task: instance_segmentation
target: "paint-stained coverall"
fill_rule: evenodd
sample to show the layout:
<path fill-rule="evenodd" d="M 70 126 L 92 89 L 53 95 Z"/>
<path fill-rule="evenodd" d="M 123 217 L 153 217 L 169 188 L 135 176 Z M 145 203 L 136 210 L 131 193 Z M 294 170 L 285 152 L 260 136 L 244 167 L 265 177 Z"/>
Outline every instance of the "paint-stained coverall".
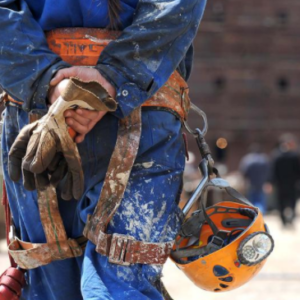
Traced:
<path fill-rule="evenodd" d="M 118 108 L 115 113 L 107 114 L 86 137 L 83 143 L 78 145 L 81 156 L 85 178 L 85 193 L 79 201 L 59 201 L 60 209 L 68 236 L 75 237 L 81 236 L 88 214 L 92 213 L 98 199 L 111 154 L 117 137 L 118 119 L 128 115 L 131 111 L 153 95 L 166 81 L 176 68 L 185 79 L 189 78 L 192 62 L 192 44 L 207 0 L 167 0 L 163 1 L 147 0 L 121 0 L 122 10 L 120 16 L 123 34 L 106 48 L 100 56 L 97 67 L 101 74 L 116 88 Z M 14 99 L 23 103 L 22 107 L 10 106 L 6 107 L 2 144 L 5 182 L 15 225 L 22 240 L 41 243 L 46 242 L 37 207 L 37 193 L 24 190 L 22 182 L 14 183 L 9 179 L 7 168 L 8 152 L 21 128 L 28 123 L 28 112 L 33 109 L 47 110 L 46 97 L 51 78 L 58 69 L 70 67 L 48 48 L 43 31 L 65 27 L 87 27 L 106 28 L 109 23 L 106 0 L 18 0 L 0 0 L 0 86 Z M 173 114 L 164 111 L 148 110 L 142 113 L 142 135 L 138 155 L 131 174 L 125 195 L 119 208 L 109 226 L 108 231 L 131 235 L 137 239 L 148 242 L 163 242 L 173 240 L 180 223 L 180 211 L 177 206 L 180 192 L 184 165 L 184 148 L 181 132 L 181 123 Z M 28 285 L 23 290 L 22 299 L 45 300 L 87 299 L 92 300 L 125 299 L 163 299 L 159 289 L 155 284 L 161 275 L 161 266 L 143 265 L 120 266 L 108 263 L 107 258 L 95 252 L 95 246 L 89 241 L 83 257 L 54 262 L 26 273 Z"/>

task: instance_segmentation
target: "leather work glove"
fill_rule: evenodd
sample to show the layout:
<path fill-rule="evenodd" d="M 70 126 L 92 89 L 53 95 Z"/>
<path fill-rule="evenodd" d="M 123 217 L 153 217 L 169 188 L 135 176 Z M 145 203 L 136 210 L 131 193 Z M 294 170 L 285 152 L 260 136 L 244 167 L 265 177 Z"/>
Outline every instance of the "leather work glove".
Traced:
<path fill-rule="evenodd" d="M 83 173 L 81 165 L 81 161 L 77 146 L 68 132 L 68 127 L 65 121 L 64 110 L 80 107 L 81 108 L 100 111 L 114 111 L 117 106 L 116 102 L 98 82 L 83 82 L 75 78 L 71 78 L 64 91 L 61 96 L 51 105 L 47 114 L 37 121 L 24 127 L 20 132 L 12 146 L 9 153 L 8 169 L 10 178 L 14 181 L 18 181 L 23 173 L 24 187 L 28 190 L 35 190 L 37 180 L 39 187 L 45 187 L 51 184 L 55 186 L 68 172 L 68 190 L 65 194 L 66 201 L 72 196 L 76 199 L 80 198 L 83 192 Z"/>

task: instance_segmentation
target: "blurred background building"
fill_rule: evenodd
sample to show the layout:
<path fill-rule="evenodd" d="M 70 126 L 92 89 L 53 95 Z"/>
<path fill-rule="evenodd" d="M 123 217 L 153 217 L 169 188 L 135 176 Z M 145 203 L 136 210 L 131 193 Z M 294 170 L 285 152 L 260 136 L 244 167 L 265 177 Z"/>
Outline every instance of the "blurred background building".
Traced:
<path fill-rule="evenodd" d="M 198 106 L 207 113 L 209 129 L 206 139 L 210 146 L 215 160 L 221 167 L 223 175 L 230 183 L 249 197 L 250 185 L 245 184 L 242 161 L 253 144 L 259 144 L 261 154 L 266 154 L 270 162 L 269 184 L 264 185 L 263 191 L 267 194 L 267 207 L 265 219 L 275 240 L 275 250 L 271 255 L 261 273 L 243 287 L 231 292 L 219 294 L 213 294 L 195 288 L 169 261 L 164 270 L 166 286 L 176 300 L 196 299 L 217 300 L 251 300 L 255 299 L 274 300 L 300 300 L 299 273 L 300 261 L 297 257 L 297 250 L 300 245 L 300 239 L 298 233 L 300 229 L 300 217 L 296 217 L 292 226 L 286 226 L 284 222 L 280 222 L 280 215 L 283 220 L 294 218 L 293 205 L 288 204 L 289 197 L 279 192 L 274 165 L 284 160 L 285 171 L 276 172 L 294 185 L 288 189 L 291 191 L 296 189 L 295 194 L 299 198 L 299 186 L 294 181 L 296 170 L 292 167 L 299 163 L 285 161 L 286 157 L 290 158 L 299 157 L 299 150 L 295 142 L 296 147 L 283 147 L 279 137 L 288 132 L 299 139 L 300 135 L 300 41 L 299 28 L 300 0 L 254 0 L 250 1 L 240 0 L 208 0 L 207 7 L 195 43 L 195 55 L 194 68 L 189 82 L 191 99 Z M 192 168 L 189 162 L 186 175 L 185 193 L 188 197 L 199 182 L 191 172 Z M 199 163 L 199 156 L 196 144 L 189 135 L 189 150 L 197 155 L 194 163 Z M 189 119 L 190 127 L 201 127 L 201 123 L 192 112 Z M 289 211 L 285 211 L 284 203 L 291 206 Z M 252 165 L 257 169 L 259 161 Z M 216 195 L 215 199 L 220 199 L 220 195 Z"/>
<path fill-rule="evenodd" d="M 192 101 L 207 113 L 209 124 L 209 131 L 207 138 L 216 161 L 225 163 L 230 171 L 237 169 L 241 158 L 253 142 L 260 144 L 263 152 L 271 153 L 280 135 L 285 132 L 290 132 L 299 137 L 300 120 L 299 116 L 300 106 L 300 44 L 298 22 L 298 18 L 300 11 L 300 1 L 294 0 L 255 0 L 251 1 L 231 0 L 209 0 L 195 43 L 195 60 L 193 72 L 190 81 L 190 93 Z M 201 126 L 192 113 L 189 123 L 194 126 Z M 189 146 L 191 151 L 197 153 L 196 145 L 191 140 Z"/>

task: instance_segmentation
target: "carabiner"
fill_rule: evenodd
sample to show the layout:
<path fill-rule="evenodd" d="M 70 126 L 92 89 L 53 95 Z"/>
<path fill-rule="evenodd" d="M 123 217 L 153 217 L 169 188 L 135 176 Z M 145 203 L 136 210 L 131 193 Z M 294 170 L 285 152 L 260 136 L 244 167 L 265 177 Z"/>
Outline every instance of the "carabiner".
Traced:
<path fill-rule="evenodd" d="M 191 104 L 191 109 L 195 111 L 197 113 L 203 118 L 204 126 L 202 130 L 201 130 L 197 128 L 196 130 L 192 130 L 186 121 L 184 121 L 184 125 L 187 131 L 191 134 L 195 136 L 198 136 L 199 132 L 198 130 L 200 130 L 201 135 L 204 137 L 206 134 L 208 130 L 208 124 L 206 115 L 202 110 L 192 103 Z"/>

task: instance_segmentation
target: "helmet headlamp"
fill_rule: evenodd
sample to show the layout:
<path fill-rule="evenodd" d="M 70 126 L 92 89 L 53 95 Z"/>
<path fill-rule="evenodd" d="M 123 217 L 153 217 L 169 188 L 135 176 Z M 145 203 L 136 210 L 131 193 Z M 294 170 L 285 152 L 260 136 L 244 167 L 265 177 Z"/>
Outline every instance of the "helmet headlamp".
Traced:
<path fill-rule="evenodd" d="M 251 234 L 241 242 L 239 246 L 237 251 L 239 260 L 242 264 L 250 266 L 255 265 L 259 263 L 268 257 L 272 251 L 274 247 L 274 243 L 273 239 L 269 233 L 260 231 L 261 232 L 256 232 Z"/>

